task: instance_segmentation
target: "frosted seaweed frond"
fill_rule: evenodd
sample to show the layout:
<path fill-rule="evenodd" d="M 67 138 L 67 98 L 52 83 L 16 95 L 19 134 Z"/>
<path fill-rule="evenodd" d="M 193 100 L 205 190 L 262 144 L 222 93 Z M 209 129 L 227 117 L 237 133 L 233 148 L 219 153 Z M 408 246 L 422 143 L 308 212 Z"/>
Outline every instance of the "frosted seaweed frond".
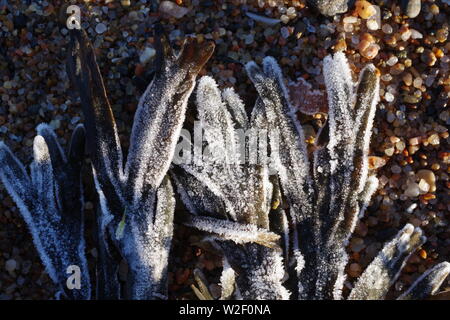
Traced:
<path fill-rule="evenodd" d="M 375 258 L 358 279 L 354 287 L 349 296 L 350 300 L 358 299 L 359 300 L 379 300 L 384 298 L 390 287 L 396 280 L 410 255 L 427 240 L 422 234 L 422 230 L 418 228 L 414 228 L 411 224 L 407 224 L 391 241 L 387 243 L 379 254 Z"/>
<path fill-rule="evenodd" d="M 292 247 L 286 255 L 290 260 L 286 263 L 297 282 L 296 299 L 341 299 L 348 257 L 345 248 L 358 220 L 365 210 L 378 186 L 378 179 L 369 171 L 368 157 L 372 126 L 379 95 L 379 71 L 371 64 L 362 69 L 357 83 L 353 82 L 349 65 L 343 53 L 337 53 L 324 58 L 323 69 L 328 101 L 328 120 L 318 133 L 312 158 L 308 154 L 302 128 L 290 104 L 290 100 L 280 68 L 272 57 L 264 58 L 262 68 L 252 61 L 246 65 L 247 72 L 259 95 L 261 114 L 265 114 L 269 131 L 271 157 L 275 162 L 283 196 L 287 203 Z M 354 299 L 382 299 L 402 269 L 408 256 L 424 242 L 420 229 L 407 225 L 383 250 L 359 279 L 349 298 Z M 410 294 L 415 297 L 433 292 L 446 275 L 446 268 L 442 266 L 424 276 L 423 285 L 416 286 L 421 293 Z"/>
<path fill-rule="evenodd" d="M 416 300 L 423 299 L 436 294 L 439 288 L 444 281 L 450 273 L 450 263 L 446 262 L 443 262 L 438 264 L 432 268 L 423 273 L 411 286 L 408 290 L 403 293 L 398 299 L 401 300 Z"/>
<path fill-rule="evenodd" d="M 206 232 L 222 252 L 234 271 L 236 286 L 234 296 L 239 291 L 243 299 L 288 299 L 289 293 L 281 284 L 285 273 L 282 261 L 281 236 L 271 230 L 269 218 L 273 188 L 269 176 L 267 163 L 239 163 L 240 156 L 246 157 L 246 146 L 242 147 L 237 131 L 242 128 L 257 135 L 259 129 L 264 129 L 267 124 L 264 116 L 254 112 L 261 112 L 261 106 L 255 109 L 250 120 L 248 117 L 244 105 L 240 99 L 232 89 L 227 89 L 221 92 L 212 78 L 205 76 L 199 80 L 196 93 L 198 114 L 207 144 L 203 157 L 191 164 L 180 164 L 173 167 L 172 174 L 182 200 L 192 215 L 180 218 L 184 224 Z M 232 288 L 229 271 L 224 270 L 224 298 L 231 297 Z"/>
<path fill-rule="evenodd" d="M 90 282 L 85 252 L 83 203 L 83 193 L 80 172 L 83 160 L 85 135 L 83 126 L 77 126 L 73 133 L 68 153 L 64 153 L 51 127 L 46 124 L 40 124 L 37 128 L 38 135 L 34 138 L 33 149 L 34 159 L 30 166 L 30 174 L 13 153 L 4 143 L 0 141 L 0 179 L 15 202 L 32 235 L 34 244 L 45 267 L 50 277 L 67 299 L 91 299 Z M 80 268 L 80 284 L 68 278 L 73 271 L 71 266 L 76 266 Z"/>
<path fill-rule="evenodd" d="M 174 53 L 161 31 L 157 26 L 157 72 L 139 101 L 133 124 L 128 155 L 125 163 L 113 114 L 107 96 L 105 87 L 95 57 L 94 51 L 84 31 L 72 29 L 67 68 L 72 84 L 79 92 L 86 125 L 88 151 L 92 161 L 95 181 L 101 207 L 99 221 L 99 241 L 103 242 L 105 261 L 118 264 L 118 259 L 113 258 L 113 248 L 108 244 L 112 242 L 129 266 L 126 297 L 133 299 L 167 299 L 167 264 L 173 229 L 173 217 L 175 202 L 170 181 L 165 177 L 171 162 L 184 119 L 188 99 L 195 85 L 195 78 L 212 53 L 214 46 L 211 42 L 198 43 L 193 39 L 186 40 L 178 54 Z M 117 268 L 111 268 L 109 272 L 116 273 Z M 112 278 L 116 279 L 118 274 L 111 274 Z"/>

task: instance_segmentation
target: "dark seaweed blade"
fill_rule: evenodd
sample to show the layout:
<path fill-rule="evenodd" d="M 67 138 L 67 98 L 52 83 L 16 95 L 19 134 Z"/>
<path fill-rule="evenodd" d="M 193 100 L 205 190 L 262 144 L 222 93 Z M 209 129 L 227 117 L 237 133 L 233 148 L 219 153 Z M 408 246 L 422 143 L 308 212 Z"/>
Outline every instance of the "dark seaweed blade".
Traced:
<path fill-rule="evenodd" d="M 101 183 L 111 180 L 112 184 L 118 187 L 119 176 L 114 176 L 112 174 L 119 175 L 122 171 L 122 154 L 115 121 L 110 104 L 108 100 L 104 84 L 95 57 L 94 50 L 84 30 L 78 30 L 74 29 L 70 31 L 71 39 L 67 64 L 68 74 L 73 86 L 79 91 L 85 122 L 87 139 L 86 139 L 88 150 L 93 162 Z"/>

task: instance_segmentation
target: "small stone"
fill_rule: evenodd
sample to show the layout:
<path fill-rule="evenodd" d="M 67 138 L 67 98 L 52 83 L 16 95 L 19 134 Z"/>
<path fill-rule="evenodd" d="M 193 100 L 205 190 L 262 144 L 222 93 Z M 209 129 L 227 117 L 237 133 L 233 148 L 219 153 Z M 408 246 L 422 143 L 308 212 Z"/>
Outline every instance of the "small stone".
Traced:
<path fill-rule="evenodd" d="M 391 171 L 395 174 L 400 174 L 402 170 L 400 166 L 396 165 L 394 165 L 391 167 Z"/>
<path fill-rule="evenodd" d="M 445 122 L 449 122 L 448 121 L 450 118 L 450 112 L 448 110 L 444 110 L 444 111 L 440 113 L 439 118 L 441 120 Z"/>
<path fill-rule="evenodd" d="M 367 24 L 368 29 L 373 31 L 377 30 L 381 28 L 381 10 L 379 6 L 375 5 L 371 6 L 375 9 L 375 15 L 368 19 Z"/>
<path fill-rule="evenodd" d="M 346 12 L 348 9 L 347 0 L 308 0 L 307 2 L 312 6 L 318 10 L 321 14 L 328 16 L 333 16 L 337 14 Z"/>
<path fill-rule="evenodd" d="M 392 26 L 388 24 L 384 24 L 382 27 L 382 31 L 386 34 L 390 34 L 394 31 L 393 30 Z"/>
<path fill-rule="evenodd" d="M 397 150 L 401 151 L 400 152 L 404 150 L 406 146 L 404 142 L 402 141 L 400 141 L 395 144 Z"/>
<path fill-rule="evenodd" d="M 288 17 L 291 18 L 295 18 L 296 14 L 296 9 L 293 7 L 289 7 L 286 12 L 286 15 L 290 16 Z"/>
<path fill-rule="evenodd" d="M 419 144 L 420 142 L 419 137 L 412 137 L 414 138 L 410 138 L 408 142 L 409 142 L 409 144 L 414 146 Z"/>
<path fill-rule="evenodd" d="M 249 45 L 253 43 L 254 41 L 254 36 L 253 34 L 249 34 L 245 36 L 244 41 L 246 45 Z"/>
<path fill-rule="evenodd" d="M 403 100 L 403 102 L 411 104 L 415 104 L 419 102 L 420 101 L 420 97 L 418 97 L 414 95 L 410 95 L 406 94 L 408 95 L 404 95 Z"/>
<path fill-rule="evenodd" d="M 433 171 L 426 169 L 422 169 L 417 172 L 416 175 L 420 180 L 424 180 L 429 186 L 429 190 L 426 192 L 435 192 L 436 190 L 436 177 Z"/>
<path fill-rule="evenodd" d="M 388 111 L 387 116 L 387 118 L 386 118 L 389 123 L 391 123 L 396 119 L 395 114 L 390 111 Z"/>
<path fill-rule="evenodd" d="M 142 53 L 141 54 L 139 58 L 141 64 L 145 64 L 151 60 L 155 55 L 156 54 L 156 50 L 150 47 L 146 47 Z"/>
<path fill-rule="evenodd" d="M 107 29 L 106 25 L 102 23 L 100 23 L 96 25 L 95 29 L 96 33 L 100 34 L 104 33 Z"/>
<path fill-rule="evenodd" d="M 358 15 L 363 19 L 367 19 L 375 15 L 377 12 L 373 5 L 370 2 L 366 1 L 356 1 L 355 5 Z"/>
<path fill-rule="evenodd" d="M 440 11 L 439 7 L 435 4 L 432 4 L 429 9 L 430 13 L 432 13 L 434 15 L 438 15 Z"/>
<path fill-rule="evenodd" d="M 398 63 L 396 64 L 390 68 L 390 71 L 389 71 L 391 75 L 399 75 L 403 72 L 405 68 L 404 64 L 400 63 Z"/>
<path fill-rule="evenodd" d="M 349 265 L 348 273 L 351 277 L 356 278 L 361 274 L 362 270 L 361 266 L 357 263 L 353 263 Z"/>
<path fill-rule="evenodd" d="M 343 21 L 344 24 L 354 24 L 358 22 L 358 18 L 354 16 L 348 16 L 344 18 Z"/>
<path fill-rule="evenodd" d="M 428 192 L 430 188 L 430 186 L 424 179 L 420 179 L 419 183 L 418 184 L 419 188 L 421 193 L 423 194 Z"/>
<path fill-rule="evenodd" d="M 363 249 L 365 248 L 364 240 L 361 238 L 356 237 L 352 238 L 350 243 L 350 247 L 353 252 L 359 252 Z"/>
<path fill-rule="evenodd" d="M 185 15 L 189 12 L 189 8 L 179 6 L 173 2 L 169 1 L 162 1 L 159 7 L 159 11 L 163 13 L 174 17 L 178 19 L 182 18 Z"/>
<path fill-rule="evenodd" d="M 407 72 L 403 75 L 403 78 L 402 78 L 404 82 L 407 86 L 411 86 L 413 82 L 413 78 L 411 73 Z"/>
<path fill-rule="evenodd" d="M 400 37 L 402 41 L 406 41 L 410 38 L 412 33 L 410 29 L 408 28 L 403 29 L 403 27 L 400 32 Z"/>
<path fill-rule="evenodd" d="M 393 56 L 390 57 L 386 62 L 386 63 L 388 66 L 392 66 L 396 64 L 398 62 L 398 58 L 397 57 L 393 55 Z"/>
<path fill-rule="evenodd" d="M 390 139 L 389 140 L 390 142 L 395 144 L 396 143 L 400 141 L 401 141 L 399 137 L 393 136 L 392 136 L 388 138 Z"/>
<path fill-rule="evenodd" d="M 387 102 L 393 102 L 395 97 L 394 96 L 392 93 L 388 92 L 386 92 L 384 96 L 384 97 Z"/>
<path fill-rule="evenodd" d="M 88 210 L 92 210 L 94 207 L 93 203 L 91 201 L 87 201 L 85 204 L 85 209 Z"/>
<path fill-rule="evenodd" d="M 433 52 L 432 50 L 426 49 L 421 55 L 420 57 L 422 61 L 423 62 L 429 66 L 433 66 L 436 63 L 437 59 L 437 58 Z"/>
<path fill-rule="evenodd" d="M 22 287 L 25 283 L 26 281 L 24 277 L 20 276 L 19 276 L 16 282 L 19 287 Z"/>
<path fill-rule="evenodd" d="M 407 197 L 413 198 L 419 196 L 420 192 L 420 191 L 419 187 L 417 183 L 413 182 L 410 181 L 408 184 L 406 189 L 404 193 Z"/>
<path fill-rule="evenodd" d="M 377 169 L 384 166 L 386 164 L 386 160 L 384 158 L 375 156 L 370 156 L 368 157 L 369 169 L 373 170 L 376 169 Z"/>
<path fill-rule="evenodd" d="M 16 269 L 17 265 L 16 259 L 15 261 L 14 259 L 10 259 L 6 261 L 5 266 L 6 271 L 11 274 Z"/>
<path fill-rule="evenodd" d="M 447 40 L 449 32 L 448 28 L 440 28 L 436 33 L 436 37 L 439 42 L 445 42 Z"/>
<path fill-rule="evenodd" d="M 419 77 L 417 78 L 415 78 L 413 82 L 413 86 L 418 89 L 420 89 L 423 83 L 423 79 Z"/>
<path fill-rule="evenodd" d="M 285 24 L 287 24 L 289 22 L 290 18 L 286 15 L 281 15 L 280 20 Z"/>
<path fill-rule="evenodd" d="M 410 18 L 414 18 L 418 16 L 421 10 L 421 0 L 402 0 L 402 8 L 405 14 Z"/>
<path fill-rule="evenodd" d="M 421 33 L 418 31 L 414 29 L 410 29 L 411 33 L 411 38 L 414 39 L 422 39 L 423 37 L 422 33 Z"/>
<path fill-rule="evenodd" d="M 379 29 L 379 25 L 377 21 L 373 19 L 369 19 L 367 22 L 367 28 L 370 30 L 377 30 Z"/>
<path fill-rule="evenodd" d="M 367 59 L 372 59 L 376 57 L 380 48 L 379 44 L 374 43 L 374 38 L 370 35 L 367 34 L 363 35 L 362 39 L 358 45 L 358 49 L 361 55 Z"/>
<path fill-rule="evenodd" d="M 3 83 L 3 87 L 6 89 L 11 89 L 12 87 L 12 82 L 10 81 L 6 81 Z"/>
<path fill-rule="evenodd" d="M 394 154 L 395 148 L 393 147 L 389 147 L 388 149 L 387 147 L 384 151 L 387 156 L 392 156 Z"/>
<path fill-rule="evenodd" d="M 427 259 L 427 252 L 423 249 L 422 248 L 419 252 L 419 256 L 423 259 L 425 259 L 423 260 Z"/>
<path fill-rule="evenodd" d="M 433 134 L 429 136 L 427 140 L 431 145 L 438 145 L 440 144 L 439 135 L 437 134 Z"/>

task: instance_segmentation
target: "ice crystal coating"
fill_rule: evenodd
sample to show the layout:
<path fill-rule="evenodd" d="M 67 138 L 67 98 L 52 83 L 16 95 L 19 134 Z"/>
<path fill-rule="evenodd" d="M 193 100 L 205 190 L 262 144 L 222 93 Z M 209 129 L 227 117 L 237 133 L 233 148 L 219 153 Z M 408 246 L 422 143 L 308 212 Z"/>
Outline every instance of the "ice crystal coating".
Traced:
<path fill-rule="evenodd" d="M 324 58 L 323 69 L 328 101 L 328 120 L 318 133 L 312 156 L 308 154 L 302 127 L 292 106 L 280 68 L 273 58 L 266 57 L 261 68 L 252 61 L 245 68 L 259 95 L 249 119 L 242 101 L 232 88 L 220 91 L 212 77 L 203 77 L 198 83 L 196 97 L 199 117 L 207 144 L 201 155 L 194 153 L 194 162 L 173 164 L 170 173 L 180 197 L 190 214 L 179 214 L 178 220 L 207 234 L 205 240 L 224 253 L 220 299 L 341 299 L 348 257 L 345 248 L 359 218 L 363 214 L 378 186 L 378 180 L 368 166 L 369 146 L 379 93 L 379 71 L 371 64 L 361 70 L 358 82 L 354 84 L 347 60 L 341 52 Z M 92 161 L 92 169 L 99 202 L 96 231 L 98 252 L 96 296 L 100 299 L 167 299 L 167 266 L 173 232 L 175 198 L 168 172 L 182 128 L 188 99 L 194 88 L 196 77 L 212 53 L 213 44 L 198 44 L 190 38 L 176 56 L 162 35 L 157 37 L 158 57 L 158 72 L 140 100 L 134 120 L 129 151 L 125 163 L 114 118 L 91 44 L 82 30 L 72 30 L 68 62 L 68 74 L 73 85 L 79 91 L 86 124 L 87 147 Z M 90 284 L 85 255 L 82 188 L 80 176 L 85 136 L 83 125 L 75 128 L 68 154 L 64 153 L 50 127 L 44 124 L 38 126 L 33 148 L 34 158 L 29 173 L 4 143 L 0 143 L 0 179 L 17 205 L 32 234 L 34 243 L 49 274 L 65 296 L 72 299 L 90 299 Z M 354 284 L 347 299 L 383 299 L 399 275 L 409 256 L 426 241 L 420 229 L 407 224 L 378 254 Z M 422 299 L 437 294 L 439 288 L 450 272 L 450 264 L 444 261 L 422 274 L 398 299 Z M 200 270 L 194 270 L 194 277 L 199 286 L 192 288 L 200 299 L 214 299 Z M 81 268 L 81 289 L 69 289 L 67 272 L 73 264 Z M 118 282 L 118 266 L 123 257 L 129 268 L 126 289 Z"/>
<path fill-rule="evenodd" d="M 327 92 L 329 113 L 327 122 L 316 138 L 315 150 L 311 161 L 308 155 L 302 128 L 291 106 L 280 68 L 273 58 L 265 57 L 262 68 L 250 61 L 246 66 L 247 72 L 257 91 L 266 116 L 269 131 L 271 156 L 274 160 L 283 195 L 289 208 L 292 248 L 287 251 L 291 274 L 297 278 L 297 299 L 342 299 L 342 289 L 345 278 L 344 270 L 348 260 L 345 248 L 359 218 L 363 213 L 378 185 L 378 179 L 369 171 L 368 156 L 373 120 L 379 95 L 379 71 L 371 64 L 361 70 L 357 84 L 353 82 L 349 66 L 343 52 L 324 58 L 323 71 Z M 393 240 L 389 242 L 361 276 L 350 294 L 349 299 L 382 299 L 402 269 L 408 256 L 425 241 L 420 230 L 407 225 Z M 448 273 L 448 264 L 443 264 L 424 275 L 413 288 L 404 295 L 409 298 L 422 297 L 435 292 Z"/>
<path fill-rule="evenodd" d="M 450 273 L 450 263 L 446 262 L 443 262 L 438 264 L 432 268 L 423 273 L 411 286 L 411 287 L 398 298 L 400 300 L 409 300 L 413 299 L 417 300 L 426 298 L 431 295 L 435 295 L 441 285 Z"/>
<path fill-rule="evenodd" d="M 98 273 L 102 274 L 102 284 L 109 289 L 101 295 L 106 298 L 117 298 L 117 267 L 119 260 L 114 258 L 110 241 L 118 250 L 121 257 L 125 259 L 129 267 L 126 297 L 133 299 L 167 299 L 167 265 L 173 230 L 173 217 L 175 202 L 170 180 L 165 176 L 171 161 L 184 119 L 188 98 L 195 86 L 195 78 L 212 53 L 214 47 L 209 41 L 199 45 L 194 39 L 188 39 L 178 54 L 174 54 L 164 36 L 157 30 L 157 64 L 159 68 L 152 81 L 139 101 L 133 125 L 127 162 L 123 164 L 123 157 L 114 118 L 99 69 L 96 62 L 93 49 L 84 31 L 72 30 L 71 35 L 72 40 L 68 59 L 68 73 L 74 87 L 79 91 L 86 125 L 88 151 L 92 160 L 95 181 L 101 207 L 99 221 L 99 239 L 102 249 L 103 261 L 110 266 L 99 266 Z M 108 297 L 108 292 L 114 296 Z"/>
<path fill-rule="evenodd" d="M 80 173 L 83 157 L 85 135 L 83 125 L 77 126 L 73 133 L 67 156 L 63 151 L 52 128 L 46 124 L 40 124 L 37 128 L 38 135 L 34 138 L 33 149 L 34 160 L 30 166 L 30 174 L 12 152 L 4 143 L 0 141 L 0 179 L 15 202 L 32 235 L 34 244 L 47 271 L 52 280 L 57 284 L 61 293 L 68 299 L 89 299 L 91 294 L 90 289 L 90 281 L 85 253 L 83 205 L 83 194 Z M 75 282 L 73 287 L 66 284 L 71 281 L 71 266 L 76 266 L 80 268 L 80 288 Z"/>
<path fill-rule="evenodd" d="M 222 251 L 236 274 L 235 278 L 238 290 L 244 299 L 287 299 L 290 293 L 281 285 L 285 272 L 283 266 L 279 240 L 280 236 L 270 230 L 269 215 L 273 186 L 269 179 L 267 163 L 241 164 L 237 161 L 242 152 L 246 154 L 245 145 L 243 151 L 236 133 L 238 129 L 253 130 L 266 127 L 266 120 L 256 113 L 262 110 L 256 107 L 250 121 L 243 103 L 232 89 L 227 89 L 221 93 L 213 79 L 207 76 L 200 78 L 197 89 L 197 98 L 198 116 L 203 129 L 208 151 L 202 159 L 198 159 L 191 164 L 180 164 L 173 169 L 173 176 L 182 199 L 193 215 L 182 218 L 184 223 L 208 233 Z M 228 271 L 224 271 L 223 279 L 227 298 L 231 287 L 229 281 Z"/>

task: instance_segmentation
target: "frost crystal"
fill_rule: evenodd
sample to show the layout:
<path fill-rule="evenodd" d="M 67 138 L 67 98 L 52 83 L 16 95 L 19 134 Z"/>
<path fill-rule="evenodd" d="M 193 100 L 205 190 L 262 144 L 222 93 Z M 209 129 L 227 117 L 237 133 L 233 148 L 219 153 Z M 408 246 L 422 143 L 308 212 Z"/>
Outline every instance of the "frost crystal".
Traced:
<path fill-rule="evenodd" d="M 114 118 L 99 69 L 96 62 L 93 49 L 84 31 L 71 30 L 72 39 L 68 60 L 68 74 L 74 87 L 79 91 L 86 125 L 88 151 L 92 160 L 94 176 L 101 206 L 98 222 L 102 261 L 109 266 L 99 264 L 97 272 L 102 276 L 102 284 L 106 288 L 97 288 L 103 298 L 117 298 L 117 268 L 120 258 L 113 255 L 116 247 L 121 257 L 125 259 L 129 267 L 126 297 L 133 299 L 167 299 L 167 266 L 173 230 L 173 217 L 175 202 L 170 181 L 166 176 L 183 123 L 188 99 L 195 85 L 195 78 L 212 53 L 214 46 L 210 43 L 197 44 L 195 40 L 189 38 L 178 55 L 173 54 L 172 49 L 161 34 L 158 38 L 158 70 L 139 102 L 133 125 L 129 151 L 126 164 L 123 163 L 123 157 Z"/>
<path fill-rule="evenodd" d="M 205 76 L 199 81 L 197 89 L 197 103 L 199 119 L 202 126 L 209 151 L 204 158 L 191 164 L 181 164 L 173 168 L 173 176 L 182 199 L 193 215 L 183 218 L 183 223 L 209 233 L 216 244 L 223 252 L 232 269 L 236 272 L 235 280 L 237 288 L 244 299 L 287 299 L 290 293 L 281 285 L 285 272 L 282 261 L 282 253 L 279 242 L 280 236 L 270 229 L 269 215 L 273 186 L 269 179 L 267 163 L 241 164 L 237 162 L 241 152 L 246 153 L 245 149 L 240 146 L 237 129 L 255 130 L 266 126 L 265 116 L 256 114 L 262 111 L 261 107 L 255 108 L 250 121 L 247 116 L 243 103 L 232 89 L 227 89 L 221 94 L 213 78 Z M 228 272 L 224 270 L 224 289 L 228 298 L 230 287 Z"/>
<path fill-rule="evenodd" d="M 355 84 L 352 80 L 350 69 L 343 52 L 324 58 L 323 69 L 328 101 L 328 121 L 319 132 L 311 162 L 307 150 L 302 128 L 292 108 L 280 69 L 273 58 L 265 57 L 262 69 L 253 62 L 247 64 L 246 69 L 259 94 L 270 131 L 270 148 L 284 198 L 289 208 L 292 247 L 291 254 L 287 250 L 290 273 L 297 278 L 298 299 L 342 299 L 342 290 L 348 258 L 345 248 L 359 218 L 363 213 L 378 185 L 378 180 L 368 170 L 368 154 L 373 120 L 379 95 L 379 71 L 371 64 L 360 71 L 359 81 Z M 409 255 L 425 241 L 420 230 L 407 225 L 384 249 L 361 276 L 350 294 L 349 299 L 382 299 L 404 265 Z M 434 293 L 449 272 L 448 264 L 442 264 L 424 275 L 401 298 L 419 298 Z"/>
<path fill-rule="evenodd" d="M 67 156 L 63 151 L 51 127 L 46 124 L 40 124 L 37 128 L 38 135 L 34 139 L 33 149 L 34 159 L 30 166 L 30 174 L 4 143 L 0 141 L 0 179 L 15 202 L 32 235 L 34 244 L 47 271 L 52 280 L 58 285 L 61 292 L 69 299 L 89 299 L 91 294 L 90 289 L 90 281 L 85 253 L 83 205 L 83 194 L 80 173 L 83 158 L 84 144 L 84 128 L 80 124 L 74 131 Z M 68 286 L 70 271 L 70 266 L 78 266 L 81 270 L 79 287 L 75 282 L 74 288 Z"/>
<path fill-rule="evenodd" d="M 262 68 L 252 61 L 245 66 L 258 94 L 250 119 L 241 100 L 232 88 L 221 92 L 212 78 L 205 76 L 198 82 L 196 97 L 199 118 L 206 144 L 189 146 L 194 149 L 193 161 L 172 163 L 170 174 L 179 195 L 189 212 L 177 215 L 177 220 L 206 234 L 205 240 L 223 252 L 222 292 L 219 299 L 341 299 L 348 257 L 345 248 L 359 218 L 363 215 L 379 183 L 374 173 L 369 171 L 368 158 L 372 127 L 379 95 L 379 71 L 371 64 L 361 70 L 358 82 L 354 84 L 347 60 L 341 52 L 324 58 L 323 69 L 328 101 L 328 119 L 317 135 L 312 155 L 308 153 L 303 130 L 289 96 L 280 68 L 273 58 L 265 57 Z M 173 233 L 175 198 L 168 171 L 175 153 L 177 140 L 187 131 L 182 129 L 188 99 L 194 89 L 196 77 L 212 53 L 214 46 L 209 43 L 199 44 L 189 38 L 176 56 L 163 36 L 157 36 L 158 71 L 139 102 L 132 129 L 129 151 L 125 163 L 114 118 L 92 47 L 83 30 L 72 30 L 67 69 L 72 84 L 79 92 L 86 124 L 86 142 L 99 202 L 96 223 L 98 257 L 96 275 L 96 296 L 100 299 L 167 299 L 167 267 Z M 0 179 L 17 205 L 32 234 L 34 243 L 49 274 L 65 296 L 72 299 L 90 299 L 90 283 L 85 255 L 82 189 L 80 175 L 85 138 L 84 127 L 75 128 L 68 154 L 64 153 L 50 127 L 42 123 L 33 144 L 34 158 L 29 173 L 4 143 L 0 141 Z M 407 224 L 378 254 L 358 279 L 347 299 L 383 299 L 405 265 L 409 256 L 426 241 L 420 229 Z M 398 299 L 421 299 L 436 293 L 450 271 L 450 264 L 444 261 L 421 275 Z M 191 287 L 200 299 L 214 299 L 201 272 L 195 269 L 194 278 L 198 285 Z M 81 287 L 70 290 L 67 286 L 67 272 L 73 264 L 81 268 Z M 126 286 L 122 289 L 118 279 L 119 264 L 123 258 L 128 266 Z"/>

